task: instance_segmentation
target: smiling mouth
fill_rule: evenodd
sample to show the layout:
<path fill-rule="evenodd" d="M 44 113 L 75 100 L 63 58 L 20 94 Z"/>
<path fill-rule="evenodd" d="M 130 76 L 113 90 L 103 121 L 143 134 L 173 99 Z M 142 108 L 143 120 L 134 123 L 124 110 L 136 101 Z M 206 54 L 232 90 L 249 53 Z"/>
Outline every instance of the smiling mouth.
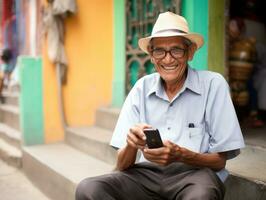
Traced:
<path fill-rule="evenodd" d="M 171 66 L 167 66 L 161 65 L 161 66 L 164 70 L 171 71 L 169 70 L 174 70 L 179 66 L 177 65 Z"/>

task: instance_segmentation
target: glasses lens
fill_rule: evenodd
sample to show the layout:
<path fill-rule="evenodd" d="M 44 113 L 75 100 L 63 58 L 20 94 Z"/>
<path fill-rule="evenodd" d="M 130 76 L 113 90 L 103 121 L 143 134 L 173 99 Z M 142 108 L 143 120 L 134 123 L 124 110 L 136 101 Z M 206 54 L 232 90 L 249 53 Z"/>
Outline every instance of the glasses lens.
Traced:
<path fill-rule="evenodd" d="M 155 58 L 160 59 L 164 57 L 165 57 L 166 51 L 163 49 L 154 49 L 152 52 L 152 56 Z"/>
<path fill-rule="evenodd" d="M 186 50 L 181 48 L 173 48 L 168 51 L 166 51 L 166 50 L 162 48 L 157 48 L 159 49 L 154 49 L 152 52 L 152 56 L 157 59 L 163 59 L 169 51 L 171 55 L 171 56 L 177 59 L 178 58 L 182 58 L 184 55 Z"/>
<path fill-rule="evenodd" d="M 182 58 L 183 57 L 185 53 L 185 49 L 179 48 L 174 48 L 170 50 L 171 55 L 175 58 Z"/>

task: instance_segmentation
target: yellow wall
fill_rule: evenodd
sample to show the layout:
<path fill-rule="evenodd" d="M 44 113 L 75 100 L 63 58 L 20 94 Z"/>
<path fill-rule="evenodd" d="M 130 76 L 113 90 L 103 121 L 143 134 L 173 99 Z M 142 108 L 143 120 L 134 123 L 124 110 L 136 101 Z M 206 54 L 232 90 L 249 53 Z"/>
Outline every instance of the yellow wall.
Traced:
<path fill-rule="evenodd" d="M 111 100 L 113 61 L 113 32 L 112 28 L 113 24 L 113 0 L 77 0 L 78 10 L 77 14 L 66 19 L 66 36 L 65 45 L 69 63 L 68 72 L 67 85 L 63 88 L 67 123 L 71 126 L 83 126 L 92 125 L 94 121 L 95 110 L 99 107 L 109 105 Z M 63 139 L 63 131 L 60 120 L 58 105 L 56 82 L 55 69 L 53 65 L 48 61 L 46 53 L 44 52 L 44 102 L 45 124 L 45 136 L 46 142 L 51 142 Z M 43 50 L 46 51 L 46 46 Z"/>
<path fill-rule="evenodd" d="M 60 115 L 58 111 L 57 86 L 56 88 L 56 84 L 55 69 L 54 67 L 49 61 L 47 57 L 46 51 L 47 49 L 45 44 L 44 43 L 43 54 L 43 77 L 44 81 L 43 88 L 43 98 L 44 120 L 44 124 L 45 142 L 51 142 L 55 141 L 62 140 L 64 135 L 62 125 L 60 121 Z"/>

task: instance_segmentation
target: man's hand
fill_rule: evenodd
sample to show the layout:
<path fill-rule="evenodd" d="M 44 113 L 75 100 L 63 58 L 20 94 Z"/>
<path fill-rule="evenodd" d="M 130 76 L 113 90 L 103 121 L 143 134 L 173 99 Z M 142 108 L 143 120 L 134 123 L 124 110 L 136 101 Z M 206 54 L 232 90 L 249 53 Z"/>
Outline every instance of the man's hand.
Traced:
<path fill-rule="evenodd" d="M 144 128 L 151 128 L 151 126 L 146 124 L 140 124 L 130 128 L 130 129 L 127 135 L 127 145 L 124 147 L 118 150 L 118 155 L 116 169 L 121 170 L 127 169 L 128 167 L 132 166 L 135 162 L 138 149 L 144 149 L 144 148 L 146 144 L 146 139 L 145 135 L 143 131 Z"/>
<path fill-rule="evenodd" d="M 164 141 L 164 147 L 159 148 L 155 149 L 150 149 L 146 148 L 143 150 L 143 154 L 146 159 L 157 164 L 166 166 L 167 165 L 173 162 L 179 162 L 200 167 L 207 167 L 212 169 L 216 171 L 218 171 L 224 168 L 226 163 L 226 152 L 214 153 L 197 153 L 183 147 L 181 147 L 169 141 Z"/>
<path fill-rule="evenodd" d="M 160 165 L 164 165 L 164 166 L 176 161 L 180 160 L 180 158 L 181 148 L 177 145 L 169 141 L 165 141 L 163 142 L 164 146 L 160 148 L 152 149 L 145 148 L 143 151 L 143 154 L 146 159 L 152 162 L 156 163 Z"/>
<path fill-rule="evenodd" d="M 139 124 L 135 126 L 131 128 L 130 127 L 129 133 L 127 135 L 127 144 L 131 147 L 136 148 L 134 149 L 139 149 L 143 150 L 145 148 L 146 142 L 146 137 L 143 131 L 146 128 L 151 128 L 151 126 L 146 124 Z"/>

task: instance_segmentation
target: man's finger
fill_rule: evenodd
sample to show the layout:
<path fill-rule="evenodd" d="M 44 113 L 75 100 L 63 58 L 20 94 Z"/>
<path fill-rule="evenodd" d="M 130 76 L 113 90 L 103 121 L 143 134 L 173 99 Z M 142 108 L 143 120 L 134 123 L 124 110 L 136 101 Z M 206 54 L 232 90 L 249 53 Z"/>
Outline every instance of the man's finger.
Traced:
<path fill-rule="evenodd" d="M 167 154 L 171 152 L 169 148 L 161 147 L 159 148 L 152 149 L 146 148 L 145 147 L 144 152 L 151 155 L 155 156 L 159 156 L 163 154 Z"/>
<path fill-rule="evenodd" d="M 128 145 L 132 147 L 137 148 L 136 144 L 129 139 L 127 139 L 127 141 Z"/>
<path fill-rule="evenodd" d="M 145 140 L 135 137 L 137 136 L 131 133 L 130 132 L 127 136 L 129 140 L 130 140 L 136 144 L 136 145 L 145 146 L 146 143 Z"/>
<path fill-rule="evenodd" d="M 137 137 L 143 140 L 147 140 L 146 139 L 144 132 L 142 131 L 143 130 L 138 127 L 132 127 L 134 128 L 130 128 L 130 133 L 132 133 Z"/>
<path fill-rule="evenodd" d="M 137 128 L 138 127 L 142 130 L 146 128 L 152 128 L 152 126 L 148 124 L 144 123 L 140 123 L 142 124 L 137 124 Z"/>
<path fill-rule="evenodd" d="M 134 143 L 137 143 L 137 139 L 138 140 L 135 135 L 130 132 L 127 136 L 128 139 Z"/>

